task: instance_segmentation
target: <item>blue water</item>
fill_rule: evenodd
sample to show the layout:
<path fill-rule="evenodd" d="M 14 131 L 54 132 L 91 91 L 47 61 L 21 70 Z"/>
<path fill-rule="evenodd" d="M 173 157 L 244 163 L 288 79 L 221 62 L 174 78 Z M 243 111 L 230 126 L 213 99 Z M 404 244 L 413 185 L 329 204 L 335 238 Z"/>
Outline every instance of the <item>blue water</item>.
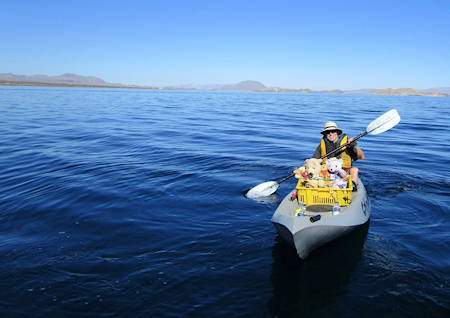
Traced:
<path fill-rule="evenodd" d="M 341 95 L 318 95 L 72 88 L 0 87 L 0 317 L 448 317 L 450 310 L 450 236 L 449 232 L 450 174 L 450 99 L 444 98 Z M 356 162 L 371 199 L 372 215 L 369 225 L 315 252 L 305 261 L 300 260 L 293 249 L 281 241 L 269 220 L 278 203 L 295 185 L 295 180 L 286 181 L 279 189 L 275 200 L 253 201 L 241 195 L 245 190 L 260 183 L 285 177 L 311 155 L 320 138 L 319 132 L 325 121 L 335 120 L 351 137 L 361 133 L 372 120 L 391 108 L 397 108 L 403 119 L 398 126 L 380 135 L 365 137 L 359 141 L 367 160 Z"/>

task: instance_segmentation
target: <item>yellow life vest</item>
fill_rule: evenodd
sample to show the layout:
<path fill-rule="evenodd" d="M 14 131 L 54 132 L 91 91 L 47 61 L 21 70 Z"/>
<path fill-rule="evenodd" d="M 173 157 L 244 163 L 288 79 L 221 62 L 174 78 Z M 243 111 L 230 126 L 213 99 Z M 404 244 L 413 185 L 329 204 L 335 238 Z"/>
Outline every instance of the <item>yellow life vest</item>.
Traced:
<path fill-rule="evenodd" d="M 352 166 L 352 160 L 351 158 L 345 151 L 347 147 L 343 147 L 339 152 L 342 151 L 340 155 L 343 160 L 343 168 L 351 168 Z M 327 155 L 325 141 L 323 138 L 321 141 L 321 156 Z M 347 135 L 344 135 L 341 140 L 340 142 L 340 146 L 341 146 L 347 143 L 348 137 Z M 326 156 L 323 160 L 323 161 L 327 160 Z"/>

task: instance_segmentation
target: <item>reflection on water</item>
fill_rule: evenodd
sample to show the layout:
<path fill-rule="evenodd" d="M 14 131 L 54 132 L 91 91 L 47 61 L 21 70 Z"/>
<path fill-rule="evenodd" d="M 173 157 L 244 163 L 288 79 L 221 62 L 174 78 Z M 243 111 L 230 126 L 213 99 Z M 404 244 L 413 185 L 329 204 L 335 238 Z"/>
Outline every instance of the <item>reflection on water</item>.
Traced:
<path fill-rule="evenodd" d="M 301 260 L 297 255 L 295 249 L 288 245 L 277 235 L 272 253 L 273 259 L 271 280 L 273 287 L 273 294 L 267 305 L 268 317 L 314 317 L 330 315 L 330 310 L 335 309 L 340 296 L 345 295 L 354 271 L 360 261 L 369 226 L 368 222 L 348 235 L 314 251 L 306 260 Z"/>
<path fill-rule="evenodd" d="M 245 196 L 245 195 L 247 191 L 246 190 L 243 194 L 245 197 L 251 200 L 253 200 L 257 202 L 268 203 L 279 203 L 280 201 L 280 200 L 277 194 L 275 193 L 268 196 L 259 197 L 255 198 L 250 198 Z"/>

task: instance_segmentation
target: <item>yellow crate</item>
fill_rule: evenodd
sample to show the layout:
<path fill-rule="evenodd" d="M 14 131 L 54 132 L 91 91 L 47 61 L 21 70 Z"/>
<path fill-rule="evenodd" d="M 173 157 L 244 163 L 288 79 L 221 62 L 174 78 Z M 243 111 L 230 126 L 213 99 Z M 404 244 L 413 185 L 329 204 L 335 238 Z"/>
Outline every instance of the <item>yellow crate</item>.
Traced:
<path fill-rule="evenodd" d="M 352 184 L 351 179 L 348 183 L 348 187 L 343 189 L 329 188 L 307 188 L 303 187 L 300 179 L 297 185 L 297 190 L 298 200 L 303 202 L 306 205 L 334 205 L 337 200 L 340 206 L 346 206 L 350 204 L 352 199 Z"/>

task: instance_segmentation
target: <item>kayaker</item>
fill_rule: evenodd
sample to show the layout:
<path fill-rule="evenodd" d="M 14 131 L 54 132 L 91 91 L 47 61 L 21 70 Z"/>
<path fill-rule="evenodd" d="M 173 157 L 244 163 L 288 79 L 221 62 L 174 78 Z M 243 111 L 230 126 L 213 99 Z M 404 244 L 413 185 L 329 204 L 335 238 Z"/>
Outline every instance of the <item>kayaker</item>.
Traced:
<path fill-rule="evenodd" d="M 351 175 L 352 180 L 353 190 L 356 191 L 358 182 L 358 168 L 352 166 L 352 161 L 361 160 L 365 158 L 364 152 L 362 150 L 357 144 L 353 137 L 348 139 L 347 134 L 342 134 L 342 130 L 338 128 L 337 124 L 331 121 L 326 123 L 321 133 L 323 136 L 321 142 L 316 149 L 312 158 L 319 158 L 348 142 L 351 144 L 345 147 L 343 151 L 339 151 L 329 156 L 343 159 L 343 169 Z"/>

